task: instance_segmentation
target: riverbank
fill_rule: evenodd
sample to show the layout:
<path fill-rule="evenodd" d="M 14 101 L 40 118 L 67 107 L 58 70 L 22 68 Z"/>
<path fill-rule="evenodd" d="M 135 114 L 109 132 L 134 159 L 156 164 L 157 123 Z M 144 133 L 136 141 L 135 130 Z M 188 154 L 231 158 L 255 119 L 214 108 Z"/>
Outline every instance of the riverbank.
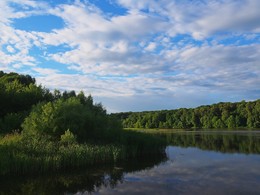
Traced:
<path fill-rule="evenodd" d="M 143 128 L 124 128 L 124 130 L 131 131 L 141 132 L 146 133 L 182 133 L 189 132 L 206 133 L 204 132 L 213 133 L 219 133 L 217 132 L 224 133 L 244 133 L 253 132 L 260 133 L 260 129 L 253 128 L 255 129 L 249 128 L 245 128 L 227 129 L 228 128 L 224 129 L 169 129 L 153 128 L 155 129 L 147 128 L 149 129 Z"/>
<path fill-rule="evenodd" d="M 67 169 L 83 167 L 99 164 L 115 163 L 116 162 L 131 159 L 153 155 L 165 153 L 164 152 L 166 144 L 164 140 L 151 135 L 138 132 L 126 131 L 122 131 L 122 133 L 118 135 L 119 137 L 117 142 L 112 143 L 96 143 L 92 142 L 80 143 L 75 142 L 67 143 L 52 140 L 47 137 L 30 138 L 24 137 L 18 133 L 10 134 L 0 138 L 0 175 L 11 175 L 37 174 L 49 171 L 57 171 Z"/>

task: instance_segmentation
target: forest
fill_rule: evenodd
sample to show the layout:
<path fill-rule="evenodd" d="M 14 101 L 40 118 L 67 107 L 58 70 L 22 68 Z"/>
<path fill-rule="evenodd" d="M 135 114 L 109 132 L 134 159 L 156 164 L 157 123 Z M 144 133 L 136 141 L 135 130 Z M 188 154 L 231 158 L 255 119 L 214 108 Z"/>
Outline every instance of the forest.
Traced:
<path fill-rule="evenodd" d="M 183 108 L 172 110 L 151 111 L 137 112 L 126 112 L 111 114 L 121 120 L 124 128 L 144 128 L 151 129 L 155 128 L 166 129 L 223 129 L 247 128 L 249 129 L 256 128 L 260 128 L 260 99 L 253 101 L 243 101 L 234 103 L 226 102 L 221 102 L 216 104 L 210 105 L 201 106 L 196 108 Z"/>
<path fill-rule="evenodd" d="M 104 163 L 114 163 L 121 160 L 125 160 L 153 154 L 154 155 L 164 153 L 166 142 L 153 136 L 143 134 L 139 132 L 123 131 L 120 120 L 108 114 L 101 103 L 94 103 L 91 95 L 87 96 L 82 92 L 77 93 L 74 91 L 62 91 L 57 90 L 51 91 L 40 85 L 36 85 L 36 80 L 29 75 L 23 75 L 16 73 L 5 73 L 0 70 L 0 175 L 19 174 L 35 174 L 48 171 L 53 171 L 90 165 Z"/>

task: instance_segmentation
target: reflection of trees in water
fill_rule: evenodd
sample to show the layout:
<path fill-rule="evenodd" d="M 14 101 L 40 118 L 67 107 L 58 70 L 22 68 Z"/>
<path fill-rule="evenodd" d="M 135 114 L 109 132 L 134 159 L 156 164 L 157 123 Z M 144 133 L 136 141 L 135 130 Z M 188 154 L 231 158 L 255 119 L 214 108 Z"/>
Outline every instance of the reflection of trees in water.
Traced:
<path fill-rule="evenodd" d="M 150 169 L 161 162 L 166 160 L 166 156 L 167 155 L 163 154 L 154 158 L 137 159 L 134 161 L 121 162 L 114 165 L 107 165 L 89 168 L 82 170 L 77 170 L 61 173 L 44 175 L 40 176 L 22 177 L 18 178 L 14 176 L 7 178 L 0 178 L 0 194 L 20 194 L 24 195 L 35 194 L 70 194 L 79 192 L 84 193 L 90 193 L 95 191 L 99 188 L 103 186 L 113 188 L 124 181 L 124 174 L 126 173 L 138 171 L 145 169 Z"/>
<path fill-rule="evenodd" d="M 260 133 L 233 133 L 204 133 L 190 132 L 188 133 L 179 133 L 167 134 L 161 135 L 166 137 L 167 141 L 170 145 L 186 147 L 190 147 L 192 146 L 197 147 L 201 149 L 235 153 L 235 152 L 242 153 L 247 153 L 245 154 L 253 153 L 257 154 L 260 153 Z"/>

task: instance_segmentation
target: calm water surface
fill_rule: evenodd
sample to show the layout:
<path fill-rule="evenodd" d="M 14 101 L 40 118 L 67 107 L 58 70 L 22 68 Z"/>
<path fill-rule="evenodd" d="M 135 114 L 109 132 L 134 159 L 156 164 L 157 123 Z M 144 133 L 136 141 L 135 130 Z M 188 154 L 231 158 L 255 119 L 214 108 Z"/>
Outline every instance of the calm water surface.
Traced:
<path fill-rule="evenodd" d="M 120 164 L 93 168 L 86 170 L 80 170 L 72 172 L 26 178 L 9 178 L 1 181 L 0 188 L 0 194 L 101 194 L 205 194 L 260 194 L 260 132 L 238 132 L 234 133 L 228 132 L 210 132 L 196 133 L 178 133 L 156 134 L 167 139 L 169 145 L 166 149 L 166 157 L 162 156 L 154 158 L 147 158 Z"/>

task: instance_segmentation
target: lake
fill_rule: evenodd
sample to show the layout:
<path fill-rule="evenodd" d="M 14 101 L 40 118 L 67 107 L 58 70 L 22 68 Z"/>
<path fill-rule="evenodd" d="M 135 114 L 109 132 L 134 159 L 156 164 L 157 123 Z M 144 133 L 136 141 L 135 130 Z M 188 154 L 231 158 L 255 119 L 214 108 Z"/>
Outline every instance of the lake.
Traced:
<path fill-rule="evenodd" d="M 211 131 L 207 132 L 190 132 L 168 133 L 158 133 L 154 136 L 161 136 L 167 140 L 168 145 L 163 155 L 154 157 L 147 157 L 143 159 L 108 165 L 100 166 L 82 170 L 72 170 L 62 173 L 52 173 L 39 176 L 0 178 L 0 194 L 102 194 L 207 194 L 260 194 L 260 132 L 234 131 L 236 132 L 224 131 L 216 132 Z"/>

